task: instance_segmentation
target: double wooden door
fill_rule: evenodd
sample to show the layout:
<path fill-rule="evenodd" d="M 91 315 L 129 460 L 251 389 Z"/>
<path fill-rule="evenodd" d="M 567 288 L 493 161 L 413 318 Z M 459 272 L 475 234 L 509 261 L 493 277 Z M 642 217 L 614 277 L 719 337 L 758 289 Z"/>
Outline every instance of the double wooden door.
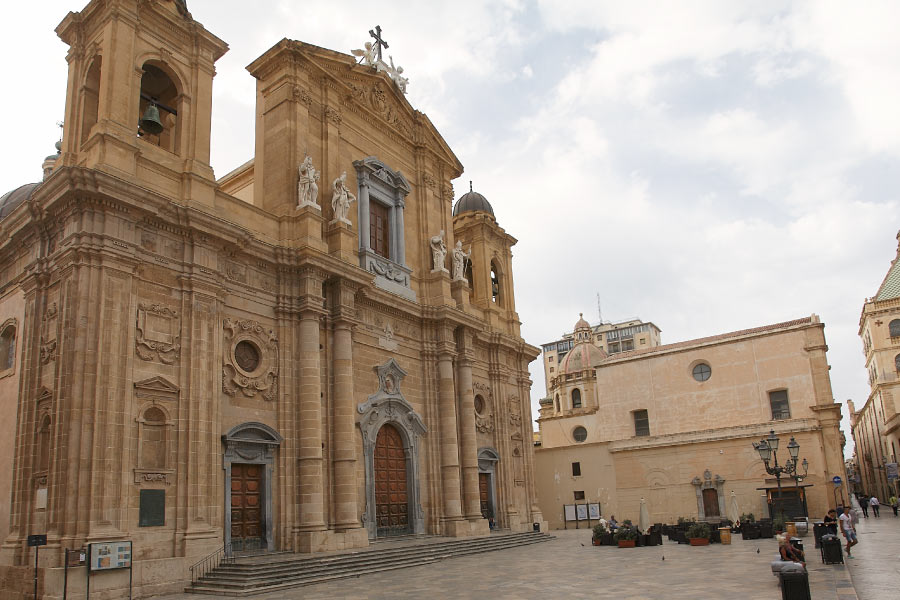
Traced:
<path fill-rule="evenodd" d="M 479 473 L 479 489 L 481 513 L 484 519 L 493 519 L 493 509 L 490 496 L 490 479 L 491 475 L 488 473 Z"/>
<path fill-rule="evenodd" d="M 232 547 L 236 550 L 260 549 L 263 535 L 261 502 L 262 498 L 261 490 L 263 465 L 234 463 L 231 466 L 231 533 Z"/>
<path fill-rule="evenodd" d="M 408 501 L 408 487 L 406 463 L 406 455 L 402 439 L 395 427 L 386 423 L 379 431 L 376 440 L 374 463 L 377 534 L 380 536 L 410 534 L 410 525 Z"/>
<path fill-rule="evenodd" d="M 720 517 L 719 502 L 717 490 L 710 488 L 702 490 L 702 493 L 705 517 Z"/>

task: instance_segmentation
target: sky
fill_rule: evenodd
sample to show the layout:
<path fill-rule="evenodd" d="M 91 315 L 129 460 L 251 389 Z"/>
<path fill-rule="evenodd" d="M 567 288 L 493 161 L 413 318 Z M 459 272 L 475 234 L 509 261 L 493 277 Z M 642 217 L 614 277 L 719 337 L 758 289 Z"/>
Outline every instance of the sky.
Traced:
<path fill-rule="evenodd" d="M 346 53 L 369 40 L 368 30 L 380 24 L 393 59 L 410 79 L 407 100 L 431 119 L 466 168 L 454 185 L 458 197 L 472 185 L 491 202 L 500 225 L 520 241 L 514 248 L 515 295 L 524 339 L 537 347 L 571 331 L 581 312 L 592 323 L 607 322 L 639 317 L 660 326 L 664 344 L 819 314 L 824 323 L 835 400 L 865 403 L 869 390 L 858 326 L 864 299 L 874 295 L 896 253 L 900 184 L 900 2 L 752 2 L 547 0 L 327 2 L 188 0 L 193 17 L 231 46 L 217 64 L 213 103 L 212 164 L 218 177 L 252 158 L 255 82 L 244 67 L 285 36 Z M 0 42 L 5 84 L 0 103 L 5 138 L 0 193 L 40 178 L 40 164 L 58 139 L 65 98 L 67 48 L 52 31 L 67 13 L 84 7 L 79 1 L 50 0 L 5 6 L 7 28 Z M 546 389 L 540 359 L 531 364 L 533 416 Z M 845 405 L 843 427 L 852 448 Z"/>

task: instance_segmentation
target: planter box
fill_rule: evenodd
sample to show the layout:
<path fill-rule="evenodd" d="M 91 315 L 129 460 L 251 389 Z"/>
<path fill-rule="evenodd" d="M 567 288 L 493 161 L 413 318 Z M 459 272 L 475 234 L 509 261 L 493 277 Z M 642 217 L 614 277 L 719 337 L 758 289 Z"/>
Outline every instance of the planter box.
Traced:
<path fill-rule="evenodd" d="M 592 540 L 592 545 L 595 546 L 599 546 L 601 545 L 601 541 L 599 538 L 595 537 L 593 537 Z"/>
<path fill-rule="evenodd" d="M 619 540 L 618 543 L 618 547 L 621 548 L 634 548 L 635 546 L 635 540 Z"/>
<path fill-rule="evenodd" d="M 691 546 L 705 546 L 709 545 L 710 541 L 708 538 L 689 538 L 689 542 Z"/>

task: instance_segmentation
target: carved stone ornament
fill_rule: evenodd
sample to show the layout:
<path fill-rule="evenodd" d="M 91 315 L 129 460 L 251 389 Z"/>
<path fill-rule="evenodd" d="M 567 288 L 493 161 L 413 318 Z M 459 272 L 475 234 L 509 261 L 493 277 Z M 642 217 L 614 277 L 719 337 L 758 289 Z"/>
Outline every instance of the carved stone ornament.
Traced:
<path fill-rule="evenodd" d="M 309 92 L 305 89 L 299 86 L 294 86 L 292 90 L 292 96 L 294 100 L 303 104 L 308 107 L 312 105 L 313 99 Z"/>
<path fill-rule="evenodd" d="M 139 358 L 146 361 L 158 360 L 165 364 L 171 364 L 180 358 L 180 320 L 176 311 L 159 304 L 140 303 L 138 307 L 137 316 L 135 350 Z"/>
<path fill-rule="evenodd" d="M 395 281 L 403 285 L 408 286 L 409 284 L 409 275 L 398 268 L 392 262 L 375 259 L 370 262 L 371 269 L 373 272 L 390 280 Z"/>
<path fill-rule="evenodd" d="M 351 90 L 350 98 L 367 108 L 374 110 L 379 116 L 396 130 L 407 137 L 411 137 L 412 129 L 411 125 L 403 118 L 400 110 L 393 100 L 389 99 L 387 91 L 382 82 L 378 81 L 369 88 L 359 85 L 347 83 Z"/>
<path fill-rule="evenodd" d="M 223 369 L 223 391 L 233 397 L 239 392 L 250 399 L 260 393 L 264 399 L 271 401 L 277 398 L 278 367 L 278 341 L 274 331 L 253 320 L 241 320 L 226 318 L 224 322 L 225 344 L 225 353 Z"/>
<path fill-rule="evenodd" d="M 383 329 L 384 335 L 378 338 L 378 343 L 380 347 L 393 352 L 397 350 L 399 346 L 395 339 L 395 336 L 393 328 L 390 322 L 386 322 Z"/>
<path fill-rule="evenodd" d="M 476 430 L 481 433 L 492 433 L 494 430 L 494 422 L 493 415 L 488 415 L 484 417 L 476 415 Z"/>
<path fill-rule="evenodd" d="M 41 335 L 40 354 L 40 362 L 45 365 L 52 361 L 56 360 L 57 355 L 56 351 L 57 347 L 57 340 L 53 339 L 48 341 Z"/>

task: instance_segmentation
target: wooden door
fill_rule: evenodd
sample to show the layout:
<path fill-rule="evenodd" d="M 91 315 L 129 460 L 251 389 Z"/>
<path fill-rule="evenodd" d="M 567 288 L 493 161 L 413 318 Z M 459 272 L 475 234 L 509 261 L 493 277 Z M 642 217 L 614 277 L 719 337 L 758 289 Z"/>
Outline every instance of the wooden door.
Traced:
<path fill-rule="evenodd" d="M 233 463 L 231 467 L 231 535 L 232 545 L 235 550 L 259 549 L 262 539 L 261 490 L 261 483 L 263 465 Z"/>
<path fill-rule="evenodd" d="M 709 489 L 704 489 L 702 493 L 704 506 L 704 512 L 706 517 L 716 517 L 720 516 L 718 497 L 717 491 L 711 488 Z"/>
<path fill-rule="evenodd" d="M 406 459 L 402 438 L 397 430 L 387 423 L 379 431 L 376 441 L 374 465 L 375 469 L 377 534 L 380 536 L 405 534 L 410 532 L 408 510 L 408 501 Z"/>
<path fill-rule="evenodd" d="M 490 497 L 490 473 L 479 473 L 479 488 L 481 512 L 482 515 L 485 519 L 489 519 L 493 518 L 493 512 Z"/>

